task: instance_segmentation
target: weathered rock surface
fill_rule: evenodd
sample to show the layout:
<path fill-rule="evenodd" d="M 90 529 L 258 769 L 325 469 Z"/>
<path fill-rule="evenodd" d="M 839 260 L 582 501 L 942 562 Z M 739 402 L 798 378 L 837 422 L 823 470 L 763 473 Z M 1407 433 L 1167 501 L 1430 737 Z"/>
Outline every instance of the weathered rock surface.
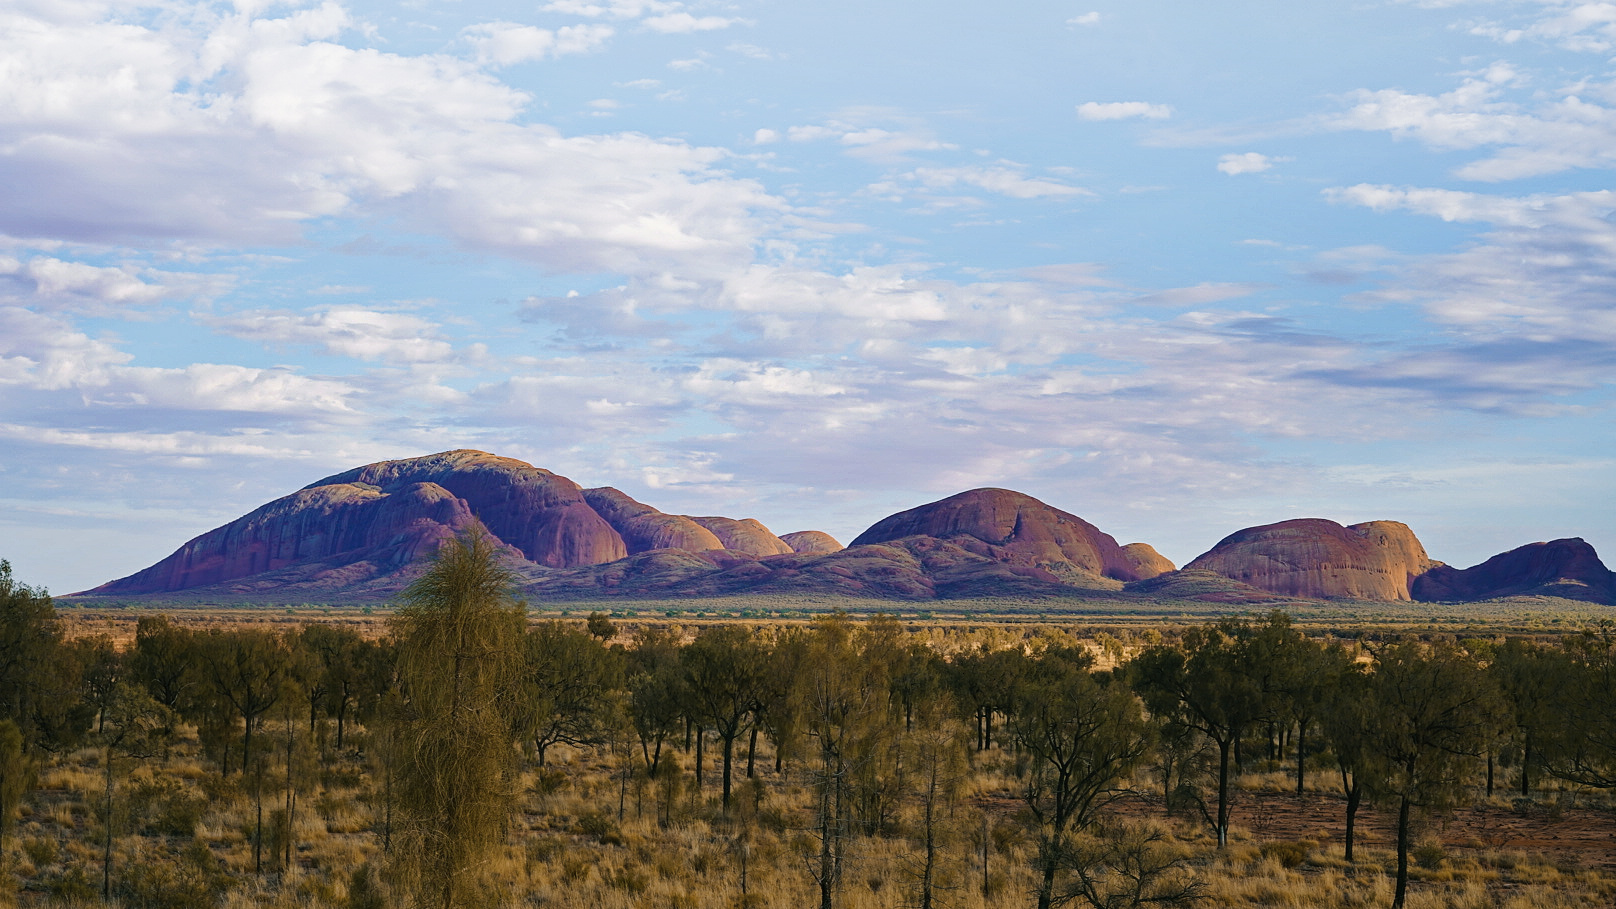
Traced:
<path fill-rule="evenodd" d="M 665 549 L 678 549 L 696 552 L 726 548 L 723 543 L 709 530 L 685 516 L 666 514 L 633 499 L 620 491 L 610 487 L 583 490 L 584 499 L 622 538 L 629 554 Z"/>
<path fill-rule="evenodd" d="M 739 520 L 724 517 L 702 516 L 689 519 L 711 532 L 723 545 L 725 549 L 748 554 L 759 558 L 774 555 L 792 554 L 792 547 L 770 532 L 761 522 L 750 518 Z"/>
<path fill-rule="evenodd" d="M 1155 577 L 1176 570 L 1174 564 L 1155 550 L 1147 543 L 1131 543 L 1122 546 L 1123 554 L 1134 571 L 1138 579 L 1143 580 Z"/>
<path fill-rule="evenodd" d="M 1409 600 L 1412 581 L 1439 563 L 1432 561 L 1407 525 L 1388 521 L 1373 521 L 1346 527 L 1325 519 L 1297 519 L 1245 529 L 1232 534 L 1186 566 L 1186 570 L 1206 570 L 1260 589 L 1288 596 L 1314 598 L 1350 598 L 1390 601 Z"/>
<path fill-rule="evenodd" d="M 1413 599 L 1426 601 L 1470 601 L 1520 595 L 1554 596 L 1616 605 L 1616 578 L 1600 559 L 1592 546 L 1579 537 L 1529 544 L 1495 556 L 1466 570 L 1440 564 L 1419 577 L 1412 586 Z"/>
<path fill-rule="evenodd" d="M 547 567 L 562 568 L 613 561 L 629 554 L 620 535 L 584 501 L 582 489 L 571 480 L 525 462 L 471 450 L 457 450 L 418 458 L 379 462 L 329 477 L 306 488 L 340 485 L 370 486 L 385 491 L 410 482 L 434 482 L 465 502 L 492 535 L 520 551 L 528 560 Z"/>
<path fill-rule="evenodd" d="M 887 517 L 861 534 L 851 545 L 882 543 L 920 535 L 955 543 L 971 551 L 1003 561 L 1035 566 L 1060 574 L 1075 573 L 1124 581 L 1139 580 L 1140 574 L 1114 538 L 1075 515 L 1054 508 L 1028 495 L 1004 489 L 986 488 L 972 490 Z"/>
<path fill-rule="evenodd" d="M 398 572 L 413 561 L 433 553 L 442 540 L 478 522 L 524 560 L 547 567 L 560 568 L 611 561 L 628 555 L 622 539 L 585 501 L 578 486 L 567 479 L 517 460 L 461 449 L 420 458 L 375 463 L 326 478 L 196 538 L 156 565 L 91 591 L 98 594 L 136 594 L 170 592 L 236 581 L 270 572 L 324 589 L 334 570 L 350 586 Z M 327 579 L 315 585 L 315 574 Z"/>
<path fill-rule="evenodd" d="M 780 540 L 785 543 L 795 552 L 801 554 L 827 554 L 839 551 L 845 547 L 826 532 L 810 530 L 792 532 L 781 535 Z"/>
<path fill-rule="evenodd" d="M 235 521 L 193 539 L 164 560 L 133 575 L 104 585 L 93 592 L 134 594 L 177 591 L 285 569 L 296 564 L 331 561 L 330 569 L 362 561 L 369 567 L 358 572 L 366 580 L 378 573 L 398 570 L 415 559 L 432 554 L 443 539 L 475 522 L 465 503 L 434 483 L 403 483 L 390 492 L 354 484 L 338 484 L 307 488 L 267 504 Z"/>

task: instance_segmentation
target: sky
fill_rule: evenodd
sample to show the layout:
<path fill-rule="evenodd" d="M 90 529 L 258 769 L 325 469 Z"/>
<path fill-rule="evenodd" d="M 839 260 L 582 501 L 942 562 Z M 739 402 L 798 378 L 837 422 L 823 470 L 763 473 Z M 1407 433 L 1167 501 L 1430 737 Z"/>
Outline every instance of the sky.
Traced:
<path fill-rule="evenodd" d="M 1525 0 L 1398 2 L 927 2 L 592 0 L 437 2 L 0 0 L 0 551 L 20 580 L 67 594 L 141 569 L 195 536 L 322 477 L 372 461 L 471 447 L 517 458 L 675 513 L 756 517 L 777 533 L 821 528 L 845 542 L 885 515 L 980 485 L 1019 489 L 1183 564 L 1239 528 L 1299 517 L 1407 522 L 1435 558 L 1463 567 L 1528 542 L 1578 535 L 1616 557 L 1616 305 L 1616 3 Z"/>

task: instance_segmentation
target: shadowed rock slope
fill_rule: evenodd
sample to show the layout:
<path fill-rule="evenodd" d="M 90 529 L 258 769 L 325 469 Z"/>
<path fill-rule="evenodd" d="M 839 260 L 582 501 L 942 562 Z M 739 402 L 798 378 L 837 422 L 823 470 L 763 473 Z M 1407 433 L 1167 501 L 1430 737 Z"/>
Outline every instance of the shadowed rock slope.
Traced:
<path fill-rule="evenodd" d="M 1460 570 L 1441 564 L 1418 578 L 1412 586 L 1413 598 L 1426 601 L 1470 601 L 1520 595 L 1551 596 L 1610 604 L 1616 603 L 1616 576 L 1604 565 L 1591 545 L 1578 537 L 1529 544 L 1495 556 L 1476 566 Z"/>

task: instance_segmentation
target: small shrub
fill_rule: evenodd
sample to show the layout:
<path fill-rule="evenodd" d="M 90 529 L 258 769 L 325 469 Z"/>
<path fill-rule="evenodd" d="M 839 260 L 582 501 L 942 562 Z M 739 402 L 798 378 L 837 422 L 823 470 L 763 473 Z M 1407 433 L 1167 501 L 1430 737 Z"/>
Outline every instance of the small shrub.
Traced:
<path fill-rule="evenodd" d="M 55 840 L 47 837 L 36 837 L 22 841 L 22 848 L 32 864 L 38 869 L 55 863 L 59 855 L 59 850 Z"/>
<path fill-rule="evenodd" d="M 1263 844 L 1260 848 L 1261 855 L 1265 858 L 1273 860 L 1285 869 L 1295 869 L 1308 860 L 1310 850 L 1305 844 L 1294 842 L 1275 842 Z"/>
<path fill-rule="evenodd" d="M 1435 870 L 1441 867 L 1446 857 L 1446 853 L 1440 843 L 1433 840 L 1428 840 L 1415 845 L 1410 852 L 1410 856 L 1419 867 L 1428 870 Z"/>
<path fill-rule="evenodd" d="M 575 832 L 588 836 L 603 844 L 614 845 L 621 845 L 622 839 L 615 820 L 607 812 L 595 811 L 586 813 L 579 817 L 574 827 Z"/>

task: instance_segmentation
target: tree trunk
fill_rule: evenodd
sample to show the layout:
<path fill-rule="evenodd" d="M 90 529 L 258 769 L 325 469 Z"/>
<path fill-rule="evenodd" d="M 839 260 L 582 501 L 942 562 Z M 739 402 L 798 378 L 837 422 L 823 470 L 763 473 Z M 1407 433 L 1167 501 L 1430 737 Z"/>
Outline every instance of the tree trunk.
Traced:
<path fill-rule="evenodd" d="M 1218 845 L 1220 849 L 1228 845 L 1229 815 L 1229 778 L 1231 741 L 1222 739 L 1219 743 L 1219 773 L 1216 830 Z"/>
<path fill-rule="evenodd" d="M 1355 824 L 1362 793 L 1361 786 L 1355 777 L 1346 792 L 1345 859 L 1350 865 L 1354 860 Z"/>
<path fill-rule="evenodd" d="M 695 775 L 698 792 L 702 788 L 704 777 L 704 752 L 705 730 L 698 726 L 695 731 Z"/>
<path fill-rule="evenodd" d="M 112 749 L 110 745 L 105 748 L 104 756 L 105 766 L 105 787 L 106 819 L 105 844 L 103 860 L 103 901 L 110 900 L 110 876 L 112 864 L 112 844 L 114 832 L 113 778 L 112 761 Z"/>
<path fill-rule="evenodd" d="M 734 735 L 722 736 L 723 743 L 722 758 L 723 763 L 722 774 L 722 785 L 721 806 L 724 813 L 728 813 L 730 803 L 732 774 L 731 773 Z"/>
<path fill-rule="evenodd" d="M 1410 815 L 1410 799 L 1405 795 L 1400 801 L 1397 837 L 1397 870 L 1395 891 L 1392 909 L 1402 909 L 1405 903 L 1408 875 L 1408 858 Z"/>
<path fill-rule="evenodd" d="M 1300 796 L 1304 794 L 1305 784 L 1306 724 L 1304 720 L 1299 726 L 1297 740 L 1296 760 L 1297 778 L 1297 794 Z"/>
<path fill-rule="evenodd" d="M 750 732 L 747 754 L 747 778 L 751 779 L 755 777 L 755 756 L 756 746 L 759 734 L 758 727 L 754 724 Z"/>

